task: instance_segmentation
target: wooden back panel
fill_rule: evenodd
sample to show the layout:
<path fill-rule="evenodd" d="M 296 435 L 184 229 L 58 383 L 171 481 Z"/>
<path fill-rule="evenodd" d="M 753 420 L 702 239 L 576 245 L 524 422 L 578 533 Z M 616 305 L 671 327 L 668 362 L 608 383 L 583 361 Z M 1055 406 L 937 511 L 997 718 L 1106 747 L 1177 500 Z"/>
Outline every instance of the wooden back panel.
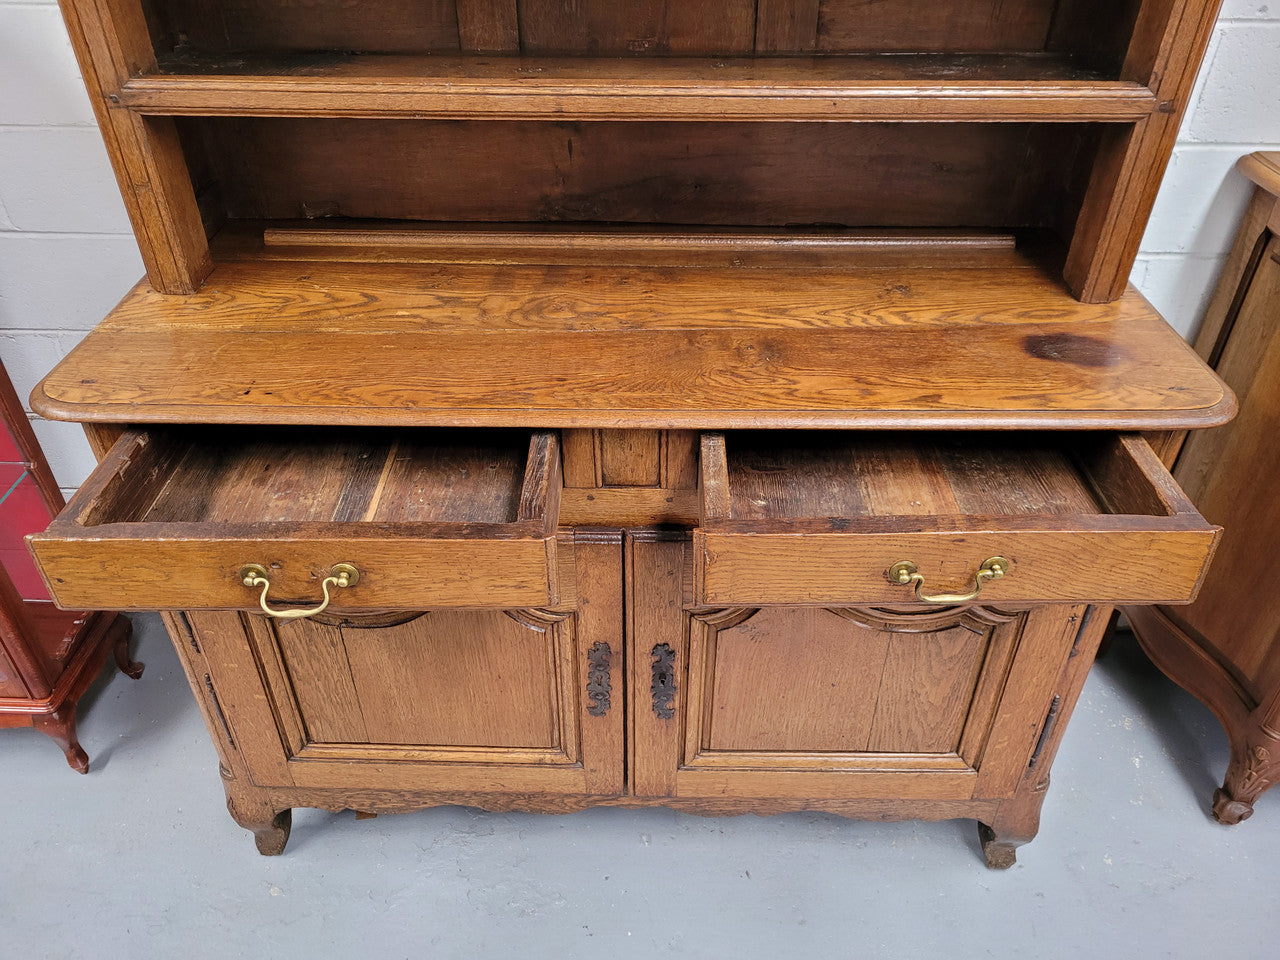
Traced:
<path fill-rule="evenodd" d="M 203 170 L 229 218 L 389 218 L 444 221 L 589 222 L 743 225 L 960 226 L 1070 226 L 1080 197 L 1071 180 L 1080 158 L 1087 167 L 1094 139 L 1089 126 L 1060 124 L 921 124 L 571 123 L 309 119 L 203 118 L 180 121 L 193 169 Z"/>
<path fill-rule="evenodd" d="M 822 0 L 574 0 L 381 0 L 376 4 L 352 3 L 346 0 L 146 0 L 150 33 L 160 56 L 252 51 L 299 52 L 346 50 L 385 53 L 497 52 L 552 55 L 748 55 L 753 53 L 1000 52 L 1080 51 L 1096 57 L 1105 53 L 1108 66 L 1118 72 L 1138 4 L 1137 0 Z"/>

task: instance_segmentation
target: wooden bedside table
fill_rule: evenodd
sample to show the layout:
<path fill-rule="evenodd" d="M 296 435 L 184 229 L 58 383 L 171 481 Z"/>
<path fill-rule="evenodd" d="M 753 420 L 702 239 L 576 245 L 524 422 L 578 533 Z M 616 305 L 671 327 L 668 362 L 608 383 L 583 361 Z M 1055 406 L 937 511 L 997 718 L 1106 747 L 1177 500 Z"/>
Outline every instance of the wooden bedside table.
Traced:
<path fill-rule="evenodd" d="M 1195 344 L 1197 351 L 1243 398 L 1240 417 L 1228 428 L 1172 438 L 1163 451 L 1177 479 L 1224 528 L 1222 555 L 1195 604 L 1184 607 L 1129 608 L 1125 612 L 1145 652 L 1168 675 L 1210 707 L 1226 729 L 1232 752 L 1223 784 L 1213 797 L 1213 816 L 1222 823 L 1236 824 L 1252 815 L 1254 802 L 1280 778 L 1280 608 L 1267 586 L 1280 571 L 1272 554 L 1280 536 L 1280 526 L 1269 482 L 1280 468 L 1273 439 L 1275 419 L 1280 410 L 1280 360 L 1275 333 L 1280 313 L 1280 153 L 1256 153 L 1242 159 L 1239 167 L 1255 184 L 1255 193 Z M 1257 481 L 1242 480 L 1244 467 Z"/>

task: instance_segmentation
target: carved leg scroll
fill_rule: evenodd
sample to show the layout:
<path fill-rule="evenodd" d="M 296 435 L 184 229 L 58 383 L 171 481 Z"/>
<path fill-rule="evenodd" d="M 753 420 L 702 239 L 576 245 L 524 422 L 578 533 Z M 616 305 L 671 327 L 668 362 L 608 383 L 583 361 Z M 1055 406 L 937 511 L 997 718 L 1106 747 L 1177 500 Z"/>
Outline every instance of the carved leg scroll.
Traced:
<path fill-rule="evenodd" d="M 1160 670 L 1207 706 L 1222 724 L 1230 744 L 1230 758 L 1223 785 L 1213 793 L 1212 814 L 1218 822 L 1233 826 L 1249 818 L 1260 795 L 1280 779 L 1280 687 L 1258 704 L 1212 652 L 1207 641 L 1187 629 L 1163 608 L 1126 608 L 1126 614 L 1144 651 Z"/>
<path fill-rule="evenodd" d="M 1252 816 L 1254 804 L 1261 795 L 1280 778 L 1280 736 L 1260 725 L 1244 738 L 1232 737 L 1231 756 L 1223 786 L 1214 792 L 1212 809 L 1213 815 L 1218 822 L 1228 825 L 1238 824 Z"/>

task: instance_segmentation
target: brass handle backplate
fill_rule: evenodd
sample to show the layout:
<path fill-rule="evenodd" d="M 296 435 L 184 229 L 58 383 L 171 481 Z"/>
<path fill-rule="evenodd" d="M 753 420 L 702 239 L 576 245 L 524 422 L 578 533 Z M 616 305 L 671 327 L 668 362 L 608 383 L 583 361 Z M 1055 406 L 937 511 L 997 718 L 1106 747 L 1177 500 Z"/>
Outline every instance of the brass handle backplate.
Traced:
<path fill-rule="evenodd" d="M 267 595 L 270 588 L 270 574 L 266 568 L 258 564 L 248 564 L 240 569 L 238 576 L 245 586 L 251 588 L 261 587 L 259 604 L 262 611 L 273 618 L 285 620 L 301 619 L 317 615 L 327 608 L 331 600 L 330 587 L 345 588 L 354 586 L 360 580 L 360 573 L 354 565 L 347 563 L 338 563 L 331 568 L 330 574 L 321 581 L 323 599 L 320 604 L 312 608 L 284 610 L 275 610 L 268 606 Z"/>
<path fill-rule="evenodd" d="M 925 603 L 946 605 L 964 603 L 977 598 L 980 594 L 986 581 L 1000 579 L 1009 574 L 1012 568 L 1012 563 L 1004 557 L 997 556 L 988 559 L 980 567 L 974 577 L 974 586 L 969 592 L 962 594 L 927 594 L 923 592 L 924 576 L 919 572 L 916 564 L 910 561 L 898 561 L 889 568 L 888 575 L 890 582 L 903 585 L 914 585 L 915 598 Z"/>

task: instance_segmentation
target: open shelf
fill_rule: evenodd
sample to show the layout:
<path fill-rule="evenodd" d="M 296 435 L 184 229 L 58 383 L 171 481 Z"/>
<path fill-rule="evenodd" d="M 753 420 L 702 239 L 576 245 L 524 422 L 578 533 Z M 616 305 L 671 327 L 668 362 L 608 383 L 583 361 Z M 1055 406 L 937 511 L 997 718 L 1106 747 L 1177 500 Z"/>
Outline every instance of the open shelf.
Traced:
<path fill-rule="evenodd" d="M 159 71 L 128 80 L 118 94 L 119 102 L 141 113 L 174 116 L 371 117 L 597 120 L 922 120 L 1132 122 L 1151 114 L 1158 106 L 1153 92 L 1141 84 L 1115 80 L 1078 66 L 1071 57 L 1050 54 L 874 54 L 815 57 L 666 58 L 591 59 L 322 53 L 302 55 L 162 59 Z"/>
<path fill-rule="evenodd" d="M 482 241 L 472 263 L 432 259 L 437 236 L 425 231 L 415 262 L 404 229 L 351 238 L 357 248 L 384 243 L 396 262 L 334 260 L 340 241 L 279 229 L 257 255 L 242 241 L 238 258 L 221 261 L 197 295 L 164 296 L 141 284 L 44 382 L 33 399 L 38 412 L 55 418 L 106 421 L 665 428 L 744 427 L 1142 429 L 1223 423 L 1233 411 L 1233 398 L 1176 333 L 1133 289 L 1111 304 L 1083 304 L 1070 297 L 1047 259 L 986 233 L 965 244 L 955 235 L 820 236 L 821 258 L 762 256 L 771 239 L 765 231 L 743 235 L 743 266 L 724 249 L 733 242 L 728 232 L 670 234 L 685 265 L 677 269 L 652 257 L 664 244 L 662 233 L 637 234 L 646 254 L 618 250 L 620 234 L 606 234 L 582 264 L 562 264 L 553 237 L 536 228 L 499 234 L 502 253 L 486 263 Z M 591 235 L 563 235 L 580 257 Z M 780 245 L 804 243 L 792 233 L 775 236 Z"/>

